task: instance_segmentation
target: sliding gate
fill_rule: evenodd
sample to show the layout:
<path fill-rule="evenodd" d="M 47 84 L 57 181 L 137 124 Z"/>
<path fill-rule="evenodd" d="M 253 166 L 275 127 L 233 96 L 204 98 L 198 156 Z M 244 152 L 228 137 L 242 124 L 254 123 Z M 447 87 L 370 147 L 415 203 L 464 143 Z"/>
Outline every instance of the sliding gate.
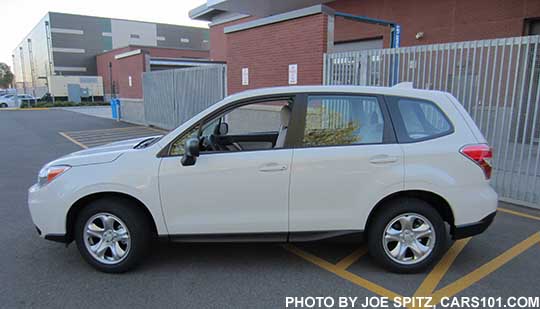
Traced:
<path fill-rule="evenodd" d="M 494 170 L 492 183 L 502 200 L 540 208 L 540 153 L 539 149 L 540 127 L 540 89 L 539 85 L 540 63 L 539 36 L 520 37 L 418 46 L 400 48 L 324 54 L 324 83 L 328 85 L 348 85 L 391 86 L 398 82 L 412 82 L 415 88 L 440 90 L 450 92 L 463 104 L 494 149 Z"/>

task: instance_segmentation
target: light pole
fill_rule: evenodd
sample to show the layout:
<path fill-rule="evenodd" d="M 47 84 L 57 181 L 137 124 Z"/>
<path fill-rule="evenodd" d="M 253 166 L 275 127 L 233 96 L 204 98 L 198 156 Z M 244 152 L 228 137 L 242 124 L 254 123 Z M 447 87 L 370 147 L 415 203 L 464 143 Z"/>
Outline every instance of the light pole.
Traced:
<path fill-rule="evenodd" d="M 112 71 L 112 62 L 109 62 L 109 70 L 110 86 L 110 90 L 111 100 L 113 99 L 114 95 L 114 85 Z"/>

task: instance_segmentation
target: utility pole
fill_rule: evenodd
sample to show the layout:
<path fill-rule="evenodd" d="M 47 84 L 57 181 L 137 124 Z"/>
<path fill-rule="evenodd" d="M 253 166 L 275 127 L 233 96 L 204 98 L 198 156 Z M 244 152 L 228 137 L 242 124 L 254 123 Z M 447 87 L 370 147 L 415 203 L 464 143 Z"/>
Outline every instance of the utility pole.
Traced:
<path fill-rule="evenodd" d="M 22 79 L 23 85 L 23 93 L 26 93 L 26 79 L 24 61 L 24 55 L 23 48 L 21 45 L 19 48 L 20 52 L 20 56 L 21 72 Z"/>
<path fill-rule="evenodd" d="M 15 73 L 15 67 L 16 69 L 15 62 L 15 54 L 12 54 L 12 64 L 13 72 L 15 75 L 12 82 L 11 88 L 16 88 L 16 81 L 17 75 Z"/>
<path fill-rule="evenodd" d="M 32 40 L 29 38 L 27 40 L 30 66 L 30 70 L 32 85 L 32 94 L 35 98 L 36 94 L 36 75 L 33 56 Z"/>
<path fill-rule="evenodd" d="M 48 65 L 48 70 L 45 70 L 49 72 L 46 74 L 47 82 L 47 88 L 50 95 L 52 99 L 52 103 L 55 103 L 55 98 L 51 90 L 51 85 L 50 85 L 52 78 L 54 74 L 53 58 L 52 53 L 52 43 L 50 31 L 50 26 L 49 21 L 44 22 L 45 26 L 45 30 L 47 43 Z"/>
<path fill-rule="evenodd" d="M 112 72 L 112 62 L 109 62 L 109 69 L 110 87 L 110 96 L 111 100 L 113 99 L 114 95 L 114 84 Z"/>

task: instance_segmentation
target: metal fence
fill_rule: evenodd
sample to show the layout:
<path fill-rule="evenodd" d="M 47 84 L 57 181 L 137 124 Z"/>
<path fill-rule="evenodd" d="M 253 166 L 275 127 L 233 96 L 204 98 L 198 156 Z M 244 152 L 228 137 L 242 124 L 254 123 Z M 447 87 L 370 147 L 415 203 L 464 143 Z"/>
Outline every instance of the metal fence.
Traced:
<path fill-rule="evenodd" d="M 471 115 L 494 149 L 494 175 L 492 183 L 502 200 L 540 208 L 540 153 L 539 149 L 540 127 L 539 101 L 540 97 L 540 52 L 539 48 L 540 36 L 529 36 L 498 39 L 461 42 L 397 48 L 326 54 L 324 58 L 324 84 L 331 84 L 381 86 L 388 86 L 404 81 L 412 82 L 415 88 L 442 90 L 452 93 L 464 106 Z"/>
<path fill-rule="evenodd" d="M 202 67 L 159 71 L 144 73 L 143 78 L 144 113 L 147 124 L 170 130 L 175 128 L 209 106 L 217 102 L 226 96 L 226 65 L 211 65 Z"/>

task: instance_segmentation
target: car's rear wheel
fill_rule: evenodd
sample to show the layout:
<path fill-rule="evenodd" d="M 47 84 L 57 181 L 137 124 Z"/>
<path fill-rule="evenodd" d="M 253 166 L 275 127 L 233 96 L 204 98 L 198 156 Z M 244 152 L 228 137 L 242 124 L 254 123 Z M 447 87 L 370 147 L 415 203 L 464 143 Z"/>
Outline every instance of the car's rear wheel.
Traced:
<path fill-rule="evenodd" d="M 152 229 L 147 219 L 139 206 L 122 199 L 111 198 L 96 200 L 82 209 L 77 218 L 74 232 L 77 246 L 83 258 L 93 267 L 103 272 L 118 273 L 128 271 L 138 264 L 147 252 L 152 238 Z"/>
<path fill-rule="evenodd" d="M 0 108 L 7 108 L 8 107 L 6 103 L 1 103 L 0 106 Z"/>
<path fill-rule="evenodd" d="M 403 198 L 393 200 L 381 206 L 370 225 L 368 232 L 368 243 L 370 255 L 382 266 L 394 272 L 403 273 L 412 273 L 424 270 L 439 258 L 443 251 L 446 244 L 447 234 L 445 224 L 437 210 L 425 201 L 413 198 Z"/>

